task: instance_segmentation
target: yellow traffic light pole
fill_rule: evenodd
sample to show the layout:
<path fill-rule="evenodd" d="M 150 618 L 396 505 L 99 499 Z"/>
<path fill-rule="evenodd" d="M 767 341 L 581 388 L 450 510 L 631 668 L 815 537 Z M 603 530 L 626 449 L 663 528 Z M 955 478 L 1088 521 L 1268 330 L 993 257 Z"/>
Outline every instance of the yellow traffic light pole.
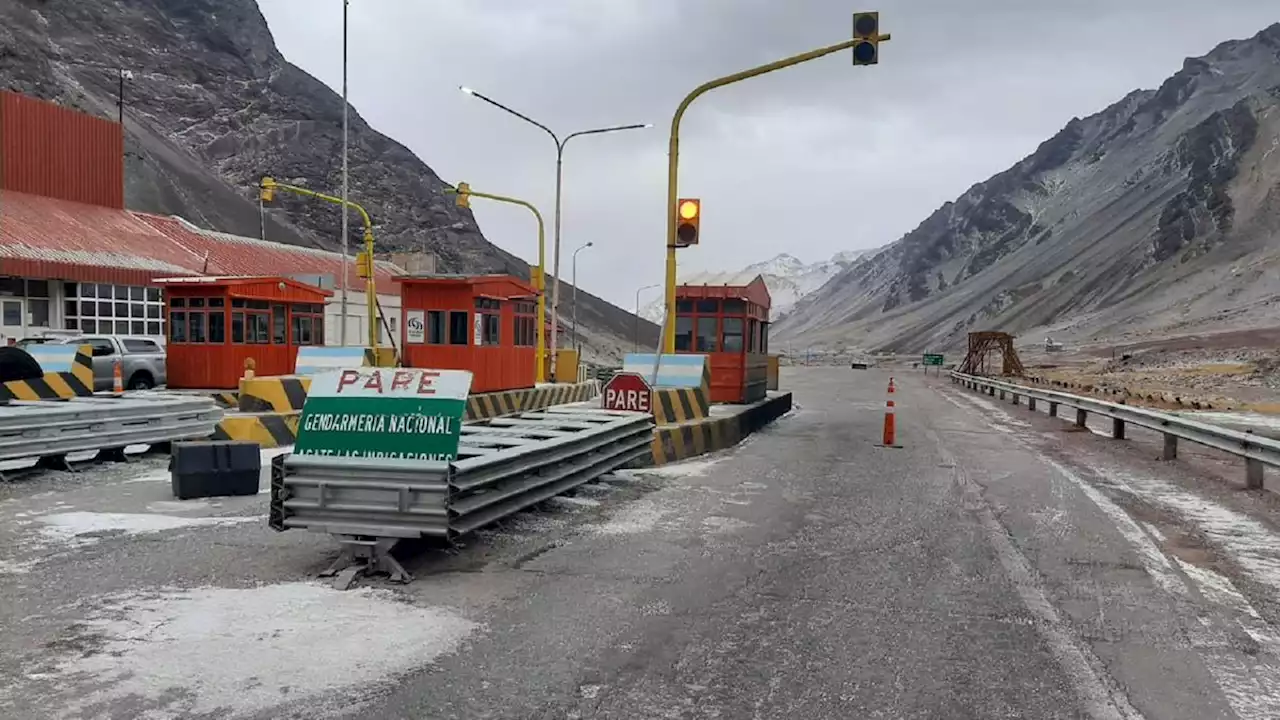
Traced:
<path fill-rule="evenodd" d="M 457 187 L 446 187 L 445 192 L 458 194 L 458 204 L 462 207 L 469 207 L 469 198 L 473 196 L 524 207 L 532 212 L 537 222 L 538 230 L 538 258 L 537 271 L 534 275 L 533 283 L 537 296 L 537 316 L 536 343 L 535 383 L 542 383 L 546 381 L 547 365 L 545 335 L 546 322 L 545 275 L 545 229 L 542 215 L 534 205 L 526 201 L 510 197 L 474 191 L 467 183 L 459 183 Z"/>
<path fill-rule="evenodd" d="M 856 37 L 849 40 L 709 81 L 698 86 L 684 98 L 678 106 L 672 119 L 669 141 L 666 250 L 665 303 L 665 319 L 662 345 L 664 353 L 673 353 L 675 349 L 675 306 L 677 263 L 676 259 L 678 183 L 679 129 L 682 117 L 692 102 L 702 95 L 714 89 L 849 49 L 868 40 L 864 37 Z M 892 39 L 890 34 L 879 34 L 875 41 L 882 42 Z"/>
<path fill-rule="evenodd" d="M 378 357 L 378 307 L 374 277 L 374 238 L 370 216 L 362 206 L 347 199 L 345 205 L 357 210 L 362 218 L 364 226 L 364 252 L 366 267 L 366 297 L 369 347 L 374 351 L 374 356 Z M 342 199 L 298 186 L 280 183 L 269 177 L 264 177 L 261 182 L 261 193 L 263 201 L 270 201 L 275 190 L 283 190 L 341 205 L 345 203 Z M 344 277 L 343 292 L 347 292 L 346 282 Z M 358 272 L 361 265 L 358 261 L 357 266 Z M 345 326 L 345 315 L 341 321 Z M 393 348 L 395 344 L 392 338 Z"/>

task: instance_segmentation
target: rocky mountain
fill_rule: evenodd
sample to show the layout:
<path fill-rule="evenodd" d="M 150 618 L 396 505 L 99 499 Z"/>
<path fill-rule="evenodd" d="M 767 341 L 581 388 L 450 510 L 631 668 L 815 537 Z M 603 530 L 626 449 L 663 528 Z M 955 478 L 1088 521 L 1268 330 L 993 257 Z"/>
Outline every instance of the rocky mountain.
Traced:
<path fill-rule="evenodd" d="M 6 0 L 0 3 L 0 86 L 115 119 L 119 111 L 121 78 L 123 74 L 123 115 L 126 132 L 126 202 L 131 209 L 178 215 L 204 227 L 251 236 L 263 233 L 255 187 L 263 175 L 316 188 L 340 188 L 342 97 L 282 57 L 254 0 L 118 0 L 112 3 L 77 0 Z M 349 115 L 350 195 L 375 218 L 379 251 L 428 249 L 438 255 L 440 270 L 448 272 L 508 272 L 528 278 L 528 264 L 486 241 L 470 211 L 457 208 L 437 175 L 408 149 L 370 127 L 353 108 Z M 266 215 L 265 235 L 272 240 L 333 249 L 340 247 L 340 212 L 337 207 L 280 195 Z M 589 329 L 630 345 L 635 316 L 581 291 L 580 318 Z M 360 247 L 361 225 L 353 217 L 350 245 Z M 657 327 L 642 322 L 646 342 L 656 340 Z"/>
<path fill-rule="evenodd" d="M 960 347 L 969 330 L 992 329 L 1069 339 L 1112 338 L 1213 328 L 1274 325 L 1280 317 L 1280 151 L 1280 27 L 1277 23 L 1249 39 L 1223 43 L 1204 57 L 1191 59 L 1156 90 L 1136 90 L 1092 117 L 1071 119 L 1061 131 L 1008 170 L 974 186 L 930 215 L 914 230 L 866 260 L 849 267 L 807 297 L 774 330 L 774 337 L 808 345 L 913 352 Z"/>
<path fill-rule="evenodd" d="M 772 298 L 771 317 L 775 322 L 793 309 L 800 300 L 824 286 L 828 281 L 875 250 L 851 250 L 838 253 L 828 260 L 807 264 L 786 252 L 769 260 L 749 265 L 740 270 L 721 272 L 697 272 L 679 276 L 679 282 L 683 284 L 746 284 L 759 275 L 763 276 Z M 660 296 L 642 309 L 642 316 L 657 323 L 661 322 L 663 314 L 663 300 Z"/>

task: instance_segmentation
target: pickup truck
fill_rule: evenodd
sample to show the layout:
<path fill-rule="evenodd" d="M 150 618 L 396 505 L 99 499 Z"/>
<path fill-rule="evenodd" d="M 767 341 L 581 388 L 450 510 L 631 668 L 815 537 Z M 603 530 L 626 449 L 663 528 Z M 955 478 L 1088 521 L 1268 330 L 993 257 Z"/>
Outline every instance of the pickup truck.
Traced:
<path fill-rule="evenodd" d="M 122 380 L 126 390 L 140 390 L 152 388 L 166 384 L 166 350 L 156 339 L 142 336 L 92 335 L 93 336 L 61 337 L 54 339 L 50 343 L 84 345 L 89 345 L 92 350 L 95 391 L 110 391 L 113 387 L 113 369 L 116 361 L 120 359 Z"/>

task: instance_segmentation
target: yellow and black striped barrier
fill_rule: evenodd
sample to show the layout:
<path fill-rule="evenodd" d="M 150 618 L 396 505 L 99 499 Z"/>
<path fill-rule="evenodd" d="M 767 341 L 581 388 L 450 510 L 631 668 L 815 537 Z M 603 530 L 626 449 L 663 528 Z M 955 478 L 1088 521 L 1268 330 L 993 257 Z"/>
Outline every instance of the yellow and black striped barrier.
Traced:
<path fill-rule="evenodd" d="M 75 346 L 63 345 L 34 345 L 26 350 L 39 364 L 43 373 L 42 377 L 10 381 L 0 384 L 0 401 L 17 400 L 31 401 L 60 399 L 91 396 L 94 392 L 94 375 L 90 348 L 86 345 Z"/>
<path fill-rule="evenodd" d="M 207 393 L 212 398 L 218 406 L 224 409 L 239 409 L 239 394 L 235 391 L 212 391 Z"/>
<path fill-rule="evenodd" d="M 710 405 L 708 393 L 705 387 L 693 388 L 660 388 L 653 391 L 652 403 L 656 424 L 660 426 L 675 425 L 708 417 Z"/>
<path fill-rule="evenodd" d="M 525 390 L 516 390 L 469 395 L 464 416 L 464 422 L 483 420 L 521 412 L 523 405 Z"/>
<path fill-rule="evenodd" d="M 309 377 L 293 376 L 269 376 L 267 377 L 241 378 L 240 383 L 237 407 L 241 412 L 254 413 L 272 412 L 283 413 L 300 411 L 305 403 L 311 380 Z"/>
<path fill-rule="evenodd" d="M 734 413 L 700 419 L 673 425 L 655 427 L 652 448 L 652 461 L 654 465 L 661 465 L 732 447 L 747 436 L 767 425 L 791 409 L 793 400 L 790 392 L 773 394 L 764 400 L 750 405 L 733 407 Z"/>
<path fill-rule="evenodd" d="M 300 411 L 285 412 L 233 413 L 225 415 L 219 423 L 212 438 L 216 440 L 232 440 L 256 442 L 261 448 L 274 448 L 292 445 L 296 440 L 300 416 Z"/>

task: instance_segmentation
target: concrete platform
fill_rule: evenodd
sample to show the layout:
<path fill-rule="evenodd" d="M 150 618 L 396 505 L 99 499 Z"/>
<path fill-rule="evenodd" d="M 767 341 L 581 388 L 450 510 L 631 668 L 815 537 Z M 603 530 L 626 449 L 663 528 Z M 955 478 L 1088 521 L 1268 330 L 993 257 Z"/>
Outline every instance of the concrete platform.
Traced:
<path fill-rule="evenodd" d="M 790 392 L 771 391 L 764 400 L 748 405 L 734 405 L 724 404 L 711 406 L 709 417 L 672 425 L 656 427 L 654 433 L 652 464 L 659 465 L 679 461 L 733 446 L 752 433 L 757 431 L 790 410 L 792 406 L 792 396 Z"/>

